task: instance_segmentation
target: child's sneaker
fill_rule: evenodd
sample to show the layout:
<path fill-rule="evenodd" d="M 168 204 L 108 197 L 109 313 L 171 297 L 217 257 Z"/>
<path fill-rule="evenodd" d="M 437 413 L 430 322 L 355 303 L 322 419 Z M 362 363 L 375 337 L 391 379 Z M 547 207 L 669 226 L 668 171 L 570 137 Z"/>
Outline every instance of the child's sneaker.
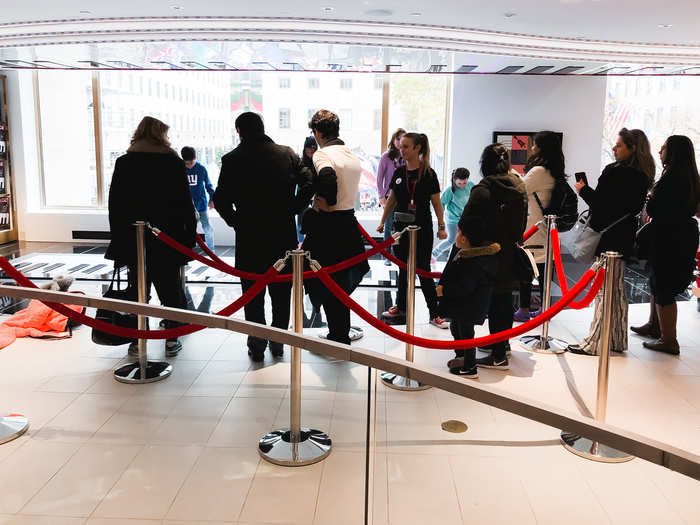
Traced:
<path fill-rule="evenodd" d="M 382 317 L 392 319 L 400 317 L 405 317 L 406 313 L 406 312 L 401 310 L 396 306 L 391 306 L 388 310 L 382 313 Z"/>
<path fill-rule="evenodd" d="M 529 316 L 532 318 L 539 316 L 542 312 L 541 308 L 536 310 L 532 311 L 529 312 Z"/>
<path fill-rule="evenodd" d="M 473 379 L 478 377 L 478 370 L 476 365 L 469 368 L 462 367 L 450 368 L 450 373 L 464 377 Z"/>
<path fill-rule="evenodd" d="M 440 317 L 435 317 L 430 319 L 429 323 L 432 325 L 442 329 L 449 329 L 450 323 L 444 319 Z"/>

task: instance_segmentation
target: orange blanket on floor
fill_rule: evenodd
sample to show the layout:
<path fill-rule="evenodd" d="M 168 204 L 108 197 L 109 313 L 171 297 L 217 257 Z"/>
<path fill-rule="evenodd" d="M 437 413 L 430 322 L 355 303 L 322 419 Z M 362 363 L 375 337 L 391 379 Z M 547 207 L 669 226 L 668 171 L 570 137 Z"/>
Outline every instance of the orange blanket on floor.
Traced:
<path fill-rule="evenodd" d="M 0 325 L 0 348 L 4 348 L 14 342 L 17 337 L 54 338 L 63 338 L 70 337 L 70 332 L 66 331 L 68 318 L 53 310 L 39 301 L 31 300 L 28 307 L 16 313 Z M 82 311 L 82 307 L 75 305 L 65 305 L 78 312 Z"/>

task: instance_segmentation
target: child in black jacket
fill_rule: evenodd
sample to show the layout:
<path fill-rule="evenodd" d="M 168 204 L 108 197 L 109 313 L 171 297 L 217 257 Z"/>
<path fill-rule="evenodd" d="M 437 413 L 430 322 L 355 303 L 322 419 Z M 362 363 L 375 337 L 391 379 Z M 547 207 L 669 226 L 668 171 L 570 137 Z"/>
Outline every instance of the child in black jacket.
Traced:
<path fill-rule="evenodd" d="M 485 222 L 479 217 L 463 217 L 459 222 L 455 245 L 450 254 L 449 261 L 442 274 L 437 290 L 439 301 L 440 315 L 451 319 L 450 330 L 455 340 L 474 338 L 474 324 L 482 325 L 488 313 L 490 297 L 498 270 L 498 259 L 496 255 L 500 250 L 500 245 L 484 239 Z M 475 348 L 464 350 L 456 350 L 457 358 L 447 362 L 451 373 L 471 378 L 478 377 L 475 356 Z"/>

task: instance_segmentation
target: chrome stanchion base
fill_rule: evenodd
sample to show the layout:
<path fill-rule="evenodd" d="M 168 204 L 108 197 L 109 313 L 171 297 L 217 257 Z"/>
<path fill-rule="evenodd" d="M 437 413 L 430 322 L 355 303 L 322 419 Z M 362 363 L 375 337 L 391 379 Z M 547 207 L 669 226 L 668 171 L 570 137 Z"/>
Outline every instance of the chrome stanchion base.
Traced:
<path fill-rule="evenodd" d="M 114 378 L 118 381 L 123 383 L 134 384 L 150 383 L 162 380 L 169 376 L 172 372 L 172 365 L 166 362 L 152 361 L 147 362 L 145 377 L 141 378 L 141 370 L 139 362 L 127 363 L 114 371 Z"/>
<path fill-rule="evenodd" d="M 541 335 L 527 335 L 520 338 L 520 343 L 529 350 L 537 353 L 554 354 L 560 354 L 565 352 L 568 345 L 568 343 L 562 340 L 550 337 L 547 337 L 546 342 Z"/>
<path fill-rule="evenodd" d="M 600 443 L 578 435 L 566 432 L 561 432 L 561 441 L 564 447 L 571 452 L 577 455 L 590 460 L 607 463 L 620 463 L 632 460 L 634 457 L 626 453 Z"/>
<path fill-rule="evenodd" d="M 423 384 L 415 380 L 411 379 L 389 372 L 382 372 L 380 375 L 381 380 L 385 386 L 393 389 L 407 391 L 416 391 L 425 390 L 431 388 L 431 385 Z"/>
<path fill-rule="evenodd" d="M 25 416 L 18 414 L 10 414 L 5 416 L 0 416 L 0 444 L 14 440 L 26 432 L 29 427 L 29 421 Z"/>
<path fill-rule="evenodd" d="M 290 430 L 276 430 L 263 436 L 259 442 L 259 453 L 262 458 L 271 463 L 283 466 L 303 466 L 320 462 L 330 454 L 332 445 L 331 438 L 320 430 L 302 428 L 300 442 L 294 444 L 290 440 Z"/>

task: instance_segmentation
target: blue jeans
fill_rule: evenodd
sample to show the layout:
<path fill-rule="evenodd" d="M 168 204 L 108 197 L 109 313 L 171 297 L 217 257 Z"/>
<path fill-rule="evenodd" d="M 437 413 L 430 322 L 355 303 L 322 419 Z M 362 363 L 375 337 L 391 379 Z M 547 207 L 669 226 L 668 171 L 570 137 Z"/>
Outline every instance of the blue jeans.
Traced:
<path fill-rule="evenodd" d="M 202 211 L 198 211 L 198 221 L 201 223 L 204 234 L 204 240 L 209 249 L 214 250 L 214 246 L 213 229 L 210 223 L 208 213 L 208 208 Z"/>
<path fill-rule="evenodd" d="M 450 250 L 455 241 L 458 228 L 457 224 L 446 223 L 446 230 L 448 235 L 447 239 L 444 240 L 438 244 L 432 252 L 432 256 L 435 258 L 439 257 L 445 250 Z"/>

